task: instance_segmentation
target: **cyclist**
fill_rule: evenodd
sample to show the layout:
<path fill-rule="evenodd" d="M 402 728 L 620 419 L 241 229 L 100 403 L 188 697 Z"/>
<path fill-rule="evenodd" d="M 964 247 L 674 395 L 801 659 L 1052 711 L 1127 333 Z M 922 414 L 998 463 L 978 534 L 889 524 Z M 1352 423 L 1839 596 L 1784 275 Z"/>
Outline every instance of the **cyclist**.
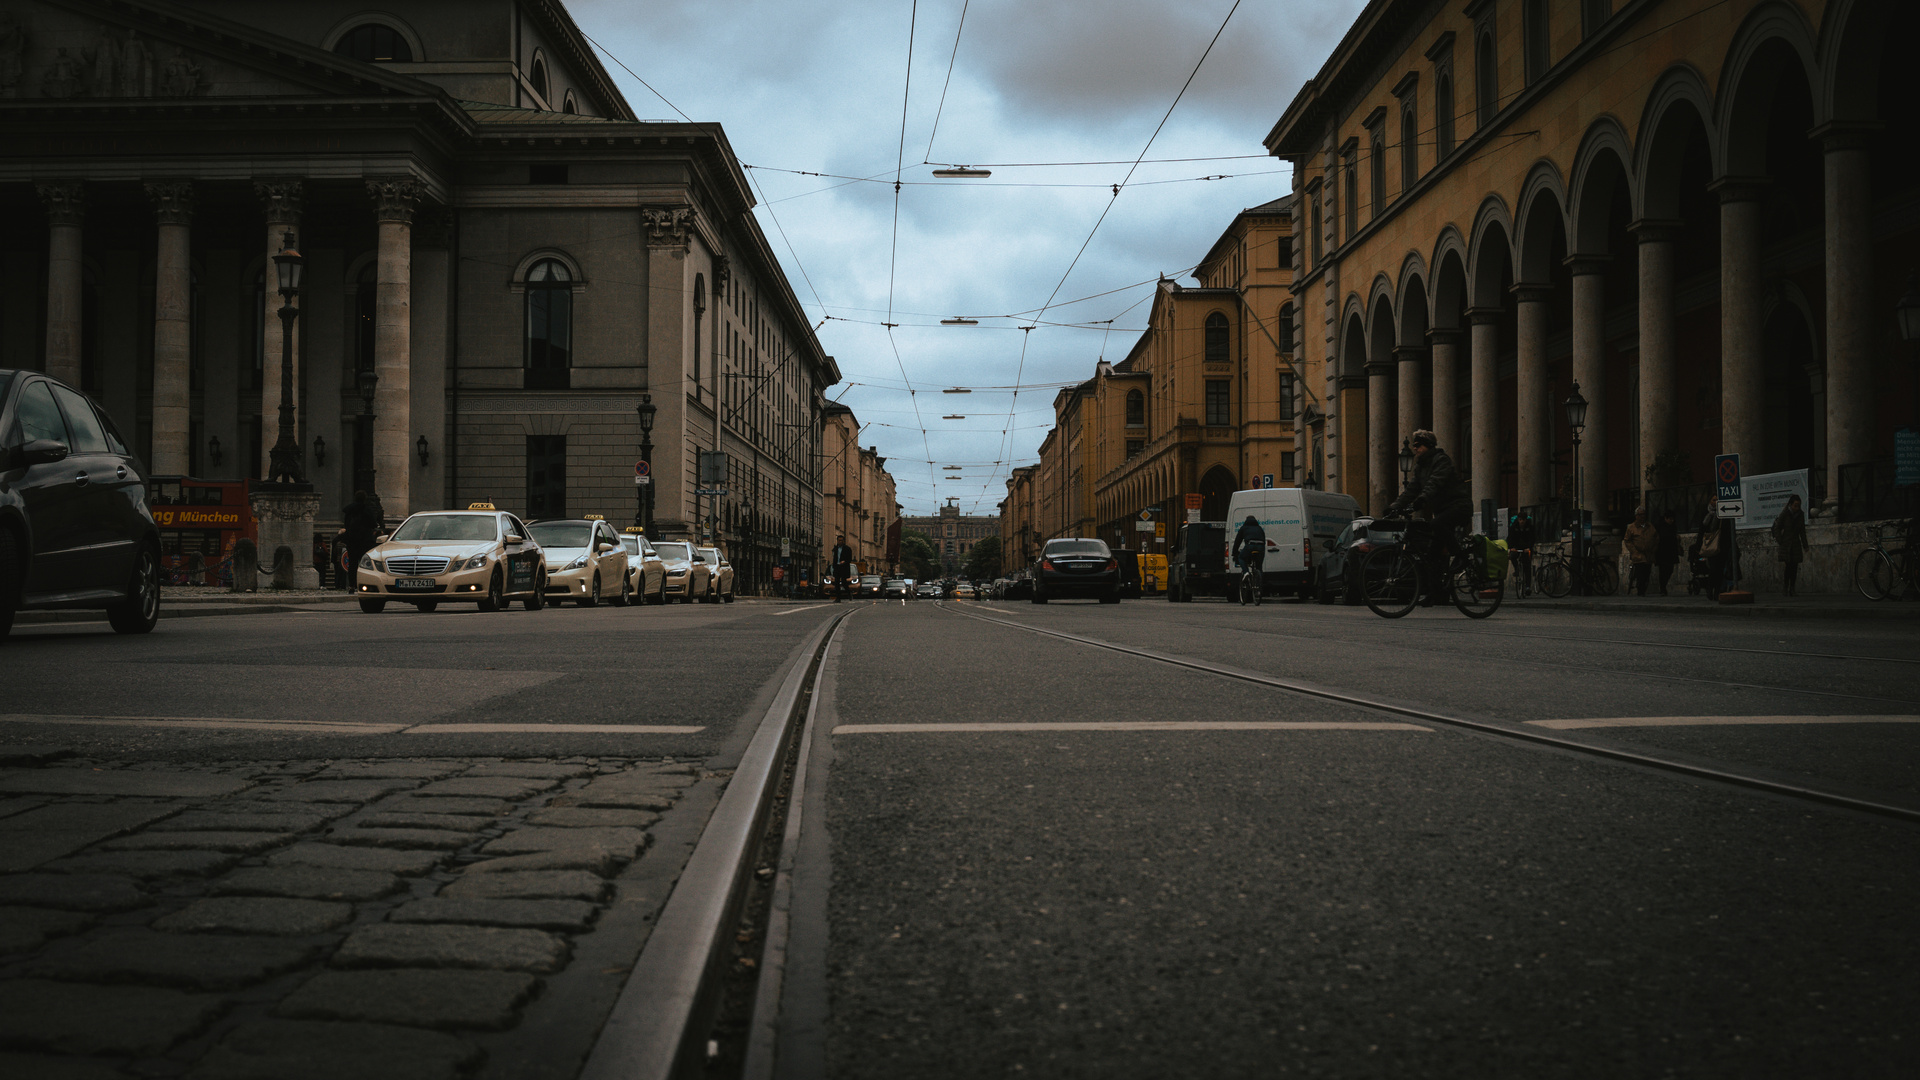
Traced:
<path fill-rule="evenodd" d="M 1440 566 L 1445 567 L 1453 556 L 1463 554 L 1456 531 L 1471 520 L 1471 504 L 1460 474 L 1449 455 L 1437 446 L 1437 438 L 1431 430 L 1422 429 L 1414 432 L 1410 439 L 1415 458 L 1412 476 L 1406 488 L 1388 511 L 1390 517 L 1413 510 L 1425 510 L 1433 521 L 1432 554 L 1440 559 Z M 1422 603 L 1430 605 L 1434 598 L 1423 598 Z"/>
<path fill-rule="evenodd" d="M 1524 512 L 1510 516 L 1508 539 L 1509 554 L 1515 564 L 1519 595 L 1524 598 L 1532 592 L 1532 581 L 1531 566 L 1534 546 L 1537 541 L 1535 525 L 1530 515 Z"/>
<path fill-rule="evenodd" d="M 830 560 L 830 575 L 836 603 L 846 596 L 852 571 L 853 555 L 852 549 L 846 544 L 844 535 L 840 535 L 831 551 Z"/>
<path fill-rule="evenodd" d="M 1232 556 L 1235 567 L 1242 570 L 1244 576 L 1250 569 L 1255 575 L 1263 571 L 1266 540 L 1264 531 L 1254 515 L 1249 514 L 1236 533 L 1232 548 Z"/>

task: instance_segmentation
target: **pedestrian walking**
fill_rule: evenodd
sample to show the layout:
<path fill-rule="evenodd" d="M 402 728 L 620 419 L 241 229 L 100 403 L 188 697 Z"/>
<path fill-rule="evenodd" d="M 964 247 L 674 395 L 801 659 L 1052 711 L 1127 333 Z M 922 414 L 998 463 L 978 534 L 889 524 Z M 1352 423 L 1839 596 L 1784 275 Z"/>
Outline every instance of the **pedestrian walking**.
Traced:
<path fill-rule="evenodd" d="M 363 490 L 357 490 L 353 499 L 343 510 L 344 533 L 347 552 L 347 579 L 350 591 L 357 586 L 357 572 L 361 558 L 376 545 L 375 540 L 380 524 L 371 508 L 369 495 Z"/>
<path fill-rule="evenodd" d="M 1661 596 L 1669 596 L 1668 585 L 1680 557 L 1680 546 L 1678 538 L 1677 515 L 1672 509 L 1664 511 L 1655 526 L 1657 537 L 1654 560 L 1658 570 L 1659 592 Z"/>
<path fill-rule="evenodd" d="M 1510 558 L 1515 564 L 1520 596 L 1524 598 L 1530 595 L 1532 588 L 1531 564 L 1533 559 L 1533 549 L 1537 541 L 1536 529 L 1530 514 L 1524 512 L 1510 516 L 1507 538 Z"/>
<path fill-rule="evenodd" d="M 1700 553 L 1707 565 L 1707 595 L 1710 600 L 1717 600 L 1720 593 L 1731 586 L 1729 563 L 1733 542 L 1734 519 L 1721 519 L 1718 513 L 1719 500 L 1716 495 L 1709 498 L 1705 513 L 1699 525 Z"/>
<path fill-rule="evenodd" d="M 1646 506 L 1636 508 L 1633 522 L 1626 529 L 1623 538 L 1623 545 L 1630 559 L 1630 567 L 1628 587 L 1629 591 L 1641 597 L 1646 596 L 1659 540 L 1657 531 L 1649 524 Z"/>
<path fill-rule="evenodd" d="M 1790 496 L 1785 507 L 1772 524 L 1771 531 L 1777 545 L 1779 557 L 1782 564 L 1784 591 L 1787 596 L 1796 596 L 1797 570 L 1809 550 L 1805 518 L 1800 497 L 1796 494 Z"/>

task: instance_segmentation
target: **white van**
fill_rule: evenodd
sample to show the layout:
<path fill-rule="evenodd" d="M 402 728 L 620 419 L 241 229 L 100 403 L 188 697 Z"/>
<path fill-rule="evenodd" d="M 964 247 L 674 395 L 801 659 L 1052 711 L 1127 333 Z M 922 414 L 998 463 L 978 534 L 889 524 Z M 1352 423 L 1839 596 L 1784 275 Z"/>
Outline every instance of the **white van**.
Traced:
<path fill-rule="evenodd" d="M 1358 514 L 1358 505 L 1352 497 L 1344 494 L 1292 488 L 1268 488 L 1237 491 L 1231 495 L 1226 525 L 1231 549 L 1231 538 L 1251 514 L 1265 531 L 1266 551 L 1261 565 L 1264 594 L 1292 593 L 1304 600 L 1314 597 L 1316 552 L 1323 542 L 1334 539 Z"/>

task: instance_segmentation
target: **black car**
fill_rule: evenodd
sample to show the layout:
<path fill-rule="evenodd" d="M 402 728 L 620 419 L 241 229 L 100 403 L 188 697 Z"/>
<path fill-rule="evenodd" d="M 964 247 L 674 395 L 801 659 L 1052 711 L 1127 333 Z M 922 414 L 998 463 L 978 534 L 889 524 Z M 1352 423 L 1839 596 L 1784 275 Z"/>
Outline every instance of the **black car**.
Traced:
<path fill-rule="evenodd" d="M 146 503 L 146 482 L 137 461 L 106 414 L 79 391 L 37 372 L 0 369 L 0 639 L 8 632 L 19 609 L 105 608 L 112 627 L 120 633 L 145 633 L 155 627 L 160 603 L 160 550 L 158 529 Z"/>
<path fill-rule="evenodd" d="M 997 598 L 1010 601 L 1026 599 L 1031 600 L 1034 593 L 1033 578 L 1024 575 L 1007 580 Z"/>
<path fill-rule="evenodd" d="M 1360 587 L 1360 570 L 1368 554 L 1377 547 L 1400 542 L 1402 535 L 1401 531 L 1378 528 L 1375 519 L 1357 516 L 1334 540 L 1323 541 L 1317 575 L 1317 600 L 1323 604 L 1343 603 L 1355 606 L 1363 602 Z"/>
<path fill-rule="evenodd" d="M 1033 571 L 1034 585 L 1032 603 L 1045 605 L 1049 600 L 1075 597 L 1096 598 L 1102 603 L 1119 603 L 1121 580 L 1118 561 L 1105 543 L 1097 539 L 1059 538 L 1047 542 Z"/>

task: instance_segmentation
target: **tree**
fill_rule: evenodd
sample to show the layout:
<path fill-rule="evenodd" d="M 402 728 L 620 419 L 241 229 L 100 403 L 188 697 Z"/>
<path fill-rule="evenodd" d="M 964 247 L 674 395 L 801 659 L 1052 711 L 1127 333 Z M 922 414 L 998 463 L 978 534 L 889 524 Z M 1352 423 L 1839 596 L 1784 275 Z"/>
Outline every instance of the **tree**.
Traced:
<path fill-rule="evenodd" d="M 993 580 L 1001 574 L 1002 566 L 999 537 L 987 537 L 975 543 L 968 554 L 964 566 L 964 571 L 969 578 L 976 580 Z"/>
<path fill-rule="evenodd" d="M 901 537 L 900 560 L 903 573 L 917 581 L 931 580 L 939 576 L 939 556 L 928 539 L 919 533 L 907 532 Z"/>

